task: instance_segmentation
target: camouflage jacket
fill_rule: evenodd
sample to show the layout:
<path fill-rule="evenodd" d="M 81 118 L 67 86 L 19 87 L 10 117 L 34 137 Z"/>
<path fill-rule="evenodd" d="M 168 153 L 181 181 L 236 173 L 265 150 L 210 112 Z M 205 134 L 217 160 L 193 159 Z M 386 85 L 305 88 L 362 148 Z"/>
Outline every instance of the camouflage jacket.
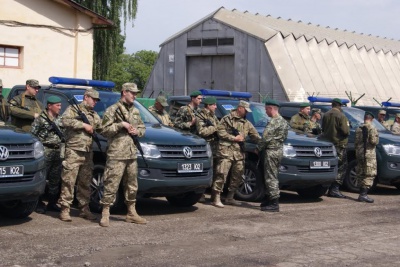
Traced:
<path fill-rule="evenodd" d="M 0 121 L 7 122 L 9 117 L 9 112 L 10 112 L 8 103 L 7 103 L 6 99 L 2 98 L 4 97 L 0 95 Z"/>
<path fill-rule="evenodd" d="M 139 110 L 132 105 L 128 105 L 120 100 L 120 101 L 110 106 L 104 113 L 102 125 L 102 135 L 108 139 L 107 157 L 110 158 L 120 160 L 133 159 L 137 159 L 137 149 L 131 136 L 123 126 L 122 122 L 125 120 L 136 128 L 138 132 L 138 137 L 144 136 L 145 132 L 145 126 L 141 118 Z"/>
<path fill-rule="evenodd" d="M 290 126 L 294 129 L 307 132 L 306 131 L 309 129 L 310 129 L 310 117 L 300 112 L 291 117 L 290 124 Z"/>
<path fill-rule="evenodd" d="M 34 114 L 37 113 L 41 113 L 44 108 L 41 102 L 37 100 L 34 96 L 28 96 L 25 92 L 16 96 L 10 100 L 10 107 L 11 123 L 17 127 L 22 129 L 27 132 L 30 132 L 31 128 L 31 125 L 35 119 Z"/>
<path fill-rule="evenodd" d="M 400 124 L 396 122 L 395 121 L 391 128 L 392 133 L 396 134 L 400 134 Z"/>
<path fill-rule="evenodd" d="M 217 118 L 214 113 L 209 110 L 205 108 L 202 108 L 196 115 L 196 126 L 198 133 L 199 136 L 203 138 L 208 142 L 211 142 L 218 141 L 218 131 L 217 133 L 219 122 Z M 207 125 L 207 120 L 209 120 L 210 121 L 212 125 Z"/>
<path fill-rule="evenodd" d="M 388 122 L 384 120 L 383 121 L 379 121 L 387 130 L 391 130 L 389 129 L 391 128 Z"/>
<path fill-rule="evenodd" d="M 257 147 L 259 151 L 261 151 L 265 149 L 281 149 L 283 148 L 283 144 L 286 138 L 287 138 L 289 126 L 285 119 L 280 115 L 278 113 L 278 115 L 272 118 L 265 128 L 262 135 L 262 138 Z"/>
<path fill-rule="evenodd" d="M 191 125 L 192 119 L 196 117 L 195 116 L 197 109 L 198 108 L 194 109 L 188 104 L 189 105 L 182 106 L 178 111 L 174 120 L 174 127 L 184 130 L 189 131 L 192 133 L 196 134 L 196 124 Z"/>
<path fill-rule="evenodd" d="M 83 125 L 82 121 L 78 115 L 78 113 L 74 107 L 71 104 L 65 111 L 62 116 L 62 123 L 65 129 L 66 147 L 77 151 L 90 152 L 92 151 L 93 136 L 85 131 Z M 93 110 L 87 108 L 83 102 L 78 105 L 80 109 L 87 117 L 89 121 L 95 132 L 101 133 L 101 120 L 98 114 Z"/>
<path fill-rule="evenodd" d="M 48 145 L 58 145 L 61 143 L 61 139 L 56 133 L 56 132 L 50 124 L 47 119 L 46 114 L 50 120 L 54 122 L 54 123 L 63 134 L 64 129 L 61 121 L 62 117 L 60 115 L 55 118 L 51 119 L 49 115 L 48 114 L 47 110 L 44 110 L 40 115 L 40 116 L 35 119 L 32 125 L 31 133 L 39 138 L 39 139 L 45 146 Z"/>
<path fill-rule="evenodd" d="M 171 120 L 169 114 L 164 110 L 161 111 L 161 112 L 157 110 L 154 106 L 150 106 L 148 109 L 151 113 L 161 121 L 163 125 L 173 127 L 174 125 Z"/>
<path fill-rule="evenodd" d="M 355 140 L 355 144 L 356 158 L 359 159 L 375 159 L 376 157 L 376 146 L 379 142 L 379 136 L 378 132 L 375 127 L 371 124 L 369 123 L 365 123 L 367 124 L 361 124 L 356 130 Z M 364 126 L 366 128 L 365 145 L 364 142 L 364 135 L 363 130 Z"/>
<path fill-rule="evenodd" d="M 217 157 L 222 158 L 232 158 L 236 160 L 244 160 L 244 151 L 241 150 L 239 143 L 234 141 L 235 136 L 233 133 L 233 129 L 237 129 L 241 135 L 246 139 L 247 135 L 255 142 L 259 142 L 261 138 L 254 126 L 246 119 L 241 117 L 237 114 L 236 110 L 232 110 L 230 113 L 222 118 L 218 126 L 219 146 Z"/>
<path fill-rule="evenodd" d="M 305 128 L 305 132 L 310 133 L 317 135 L 321 134 L 322 133 L 322 129 L 320 124 L 316 121 L 314 121 L 310 120 L 310 124 Z"/>
<path fill-rule="evenodd" d="M 349 133 L 350 135 L 349 123 L 347 118 L 340 109 L 336 108 L 332 108 L 332 109 L 325 113 L 324 118 L 323 116 L 322 124 L 323 138 L 331 142 L 336 146 L 343 148 L 347 147 Z"/>

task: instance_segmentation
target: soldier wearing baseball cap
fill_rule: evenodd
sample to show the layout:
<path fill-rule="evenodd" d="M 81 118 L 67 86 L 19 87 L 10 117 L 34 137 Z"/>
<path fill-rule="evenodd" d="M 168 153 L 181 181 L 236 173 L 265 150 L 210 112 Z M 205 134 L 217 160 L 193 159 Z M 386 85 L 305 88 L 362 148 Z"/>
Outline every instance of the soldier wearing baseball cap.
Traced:
<path fill-rule="evenodd" d="M 160 95 L 155 99 L 155 103 L 154 105 L 149 107 L 148 109 L 163 125 L 173 127 L 174 125 L 171 120 L 169 115 L 168 112 L 165 111 L 165 107 L 169 106 L 165 97 Z"/>
<path fill-rule="evenodd" d="M 38 117 L 44 108 L 42 103 L 36 99 L 36 95 L 41 87 L 38 81 L 34 79 L 28 79 L 26 82 L 25 92 L 19 95 L 15 96 L 10 101 L 10 107 L 11 123 L 15 126 L 27 132 L 31 132 L 31 125 L 36 117 Z"/>
<path fill-rule="evenodd" d="M 392 133 L 396 134 L 400 134 L 400 113 L 397 113 L 395 116 L 395 120 L 392 126 L 391 125 L 391 129 Z"/>
<path fill-rule="evenodd" d="M 390 130 L 390 126 L 388 122 L 385 120 L 386 116 L 386 110 L 379 110 L 378 115 L 378 122 L 382 124 L 386 129 Z"/>

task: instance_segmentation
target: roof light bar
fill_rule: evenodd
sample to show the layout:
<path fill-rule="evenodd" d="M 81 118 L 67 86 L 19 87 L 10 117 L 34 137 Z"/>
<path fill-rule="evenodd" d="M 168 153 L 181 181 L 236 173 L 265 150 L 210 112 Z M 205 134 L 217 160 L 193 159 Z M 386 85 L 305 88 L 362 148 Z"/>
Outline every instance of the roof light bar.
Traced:
<path fill-rule="evenodd" d="M 247 92 L 243 92 L 229 91 L 223 90 L 205 89 L 199 89 L 199 91 L 203 94 L 201 95 L 207 96 L 224 97 L 241 98 L 248 99 L 252 97 L 252 94 Z"/>
<path fill-rule="evenodd" d="M 49 78 L 49 81 L 53 84 L 75 85 L 82 86 L 89 86 L 107 88 L 113 88 L 115 87 L 115 83 L 111 81 L 91 80 L 74 78 L 58 77 L 53 76 Z"/>
<path fill-rule="evenodd" d="M 312 103 L 316 102 L 331 103 L 332 103 L 332 102 L 334 98 L 321 97 L 317 97 L 309 96 L 307 99 Z M 342 104 L 346 104 L 350 102 L 348 99 L 340 99 L 342 103 Z"/>
<path fill-rule="evenodd" d="M 388 107 L 400 107 L 400 103 L 391 102 L 387 101 L 388 102 L 384 102 L 380 103 L 383 105 L 381 106 Z"/>

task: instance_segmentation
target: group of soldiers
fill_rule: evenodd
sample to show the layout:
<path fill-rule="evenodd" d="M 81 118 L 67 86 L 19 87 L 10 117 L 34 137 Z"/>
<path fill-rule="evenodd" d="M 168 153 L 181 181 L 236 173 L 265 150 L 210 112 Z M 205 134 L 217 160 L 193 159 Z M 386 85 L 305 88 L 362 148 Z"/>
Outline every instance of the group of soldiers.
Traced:
<path fill-rule="evenodd" d="M 80 212 L 79 216 L 88 220 L 97 220 L 96 216 L 92 214 L 89 207 L 90 197 L 90 186 L 93 168 L 93 156 L 92 143 L 97 140 L 97 132 L 108 138 L 108 144 L 106 164 L 104 174 L 104 195 L 101 201 L 103 208 L 100 225 L 104 227 L 109 226 L 110 207 L 115 199 L 119 184 L 123 179 L 125 201 L 128 210 L 125 221 L 131 223 L 144 224 L 148 221 L 137 214 L 135 206 L 138 187 L 137 182 L 137 149 L 133 139 L 145 135 L 145 126 L 140 116 L 139 110 L 134 107 L 133 103 L 139 91 L 135 83 L 126 83 L 122 85 L 121 96 L 120 100 L 106 110 L 102 120 L 94 109 L 96 103 L 100 101 L 99 92 L 91 88 L 86 89 L 81 103 L 71 103 L 61 116 L 61 99 L 55 95 L 47 98 L 46 108 L 36 97 L 40 86 L 37 80 L 31 79 L 26 81 L 26 87 L 24 92 L 10 100 L 10 112 L 12 124 L 38 137 L 44 146 L 48 185 L 48 203 L 46 207 L 41 200 L 38 205 L 37 211 L 43 213 L 47 210 L 61 211 L 59 217 L 62 221 L 71 222 L 70 210 L 74 197 L 75 188 Z"/>

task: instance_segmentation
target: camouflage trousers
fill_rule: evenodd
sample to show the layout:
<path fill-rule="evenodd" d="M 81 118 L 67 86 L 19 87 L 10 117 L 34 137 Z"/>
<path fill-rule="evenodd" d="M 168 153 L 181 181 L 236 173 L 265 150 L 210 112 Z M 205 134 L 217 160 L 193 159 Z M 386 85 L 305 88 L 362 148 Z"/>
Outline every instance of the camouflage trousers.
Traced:
<path fill-rule="evenodd" d="M 264 166 L 264 178 L 266 190 L 266 195 L 270 201 L 271 200 L 276 199 L 280 197 L 279 183 L 278 179 L 278 175 L 280 163 L 283 156 L 283 151 L 281 147 L 276 149 L 265 149 Z"/>
<path fill-rule="evenodd" d="M 53 199 L 57 200 L 59 193 L 60 193 L 61 179 L 62 161 L 60 157 L 60 150 L 46 147 L 44 147 L 45 149 L 45 160 L 47 175 L 47 182 L 49 199 Z"/>
<path fill-rule="evenodd" d="M 77 185 L 77 190 L 76 197 L 79 203 L 80 208 L 89 204 L 90 200 L 90 185 L 92 177 L 93 165 L 93 152 L 88 152 L 78 151 L 67 148 L 65 150 L 65 158 L 62 164 L 62 175 L 61 173 L 62 181 L 61 192 L 59 202 L 62 206 L 69 207 L 71 206 L 74 198 L 74 192 L 75 182 Z"/>
<path fill-rule="evenodd" d="M 127 206 L 136 202 L 136 198 L 138 187 L 137 179 L 138 171 L 137 159 L 123 160 L 112 160 L 108 158 L 106 164 L 104 174 L 104 193 L 103 197 L 100 202 L 101 204 L 106 205 L 111 205 L 115 200 L 116 194 L 118 190 L 121 180 L 123 181 L 125 202 Z"/>
<path fill-rule="evenodd" d="M 216 167 L 216 172 L 214 175 L 214 181 L 212 187 L 213 191 L 214 190 L 222 193 L 227 176 L 230 170 L 230 183 L 228 189 L 230 191 L 236 191 L 237 189 L 243 181 L 244 169 L 244 160 L 237 160 L 224 158 L 220 158 Z"/>
<path fill-rule="evenodd" d="M 344 148 L 336 146 L 336 148 L 338 159 L 338 174 L 335 181 L 340 185 L 342 185 L 345 177 L 348 164 L 347 155 L 347 148 Z"/>
<path fill-rule="evenodd" d="M 366 160 L 364 159 L 357 159 L 356 171 L 356 175 L 357 183 L 361 188 L 366 188 L 368 189 L 372 187 L 374 179 L 377 174 L 377 163 L 376 158 L 367 158 Z"/>

